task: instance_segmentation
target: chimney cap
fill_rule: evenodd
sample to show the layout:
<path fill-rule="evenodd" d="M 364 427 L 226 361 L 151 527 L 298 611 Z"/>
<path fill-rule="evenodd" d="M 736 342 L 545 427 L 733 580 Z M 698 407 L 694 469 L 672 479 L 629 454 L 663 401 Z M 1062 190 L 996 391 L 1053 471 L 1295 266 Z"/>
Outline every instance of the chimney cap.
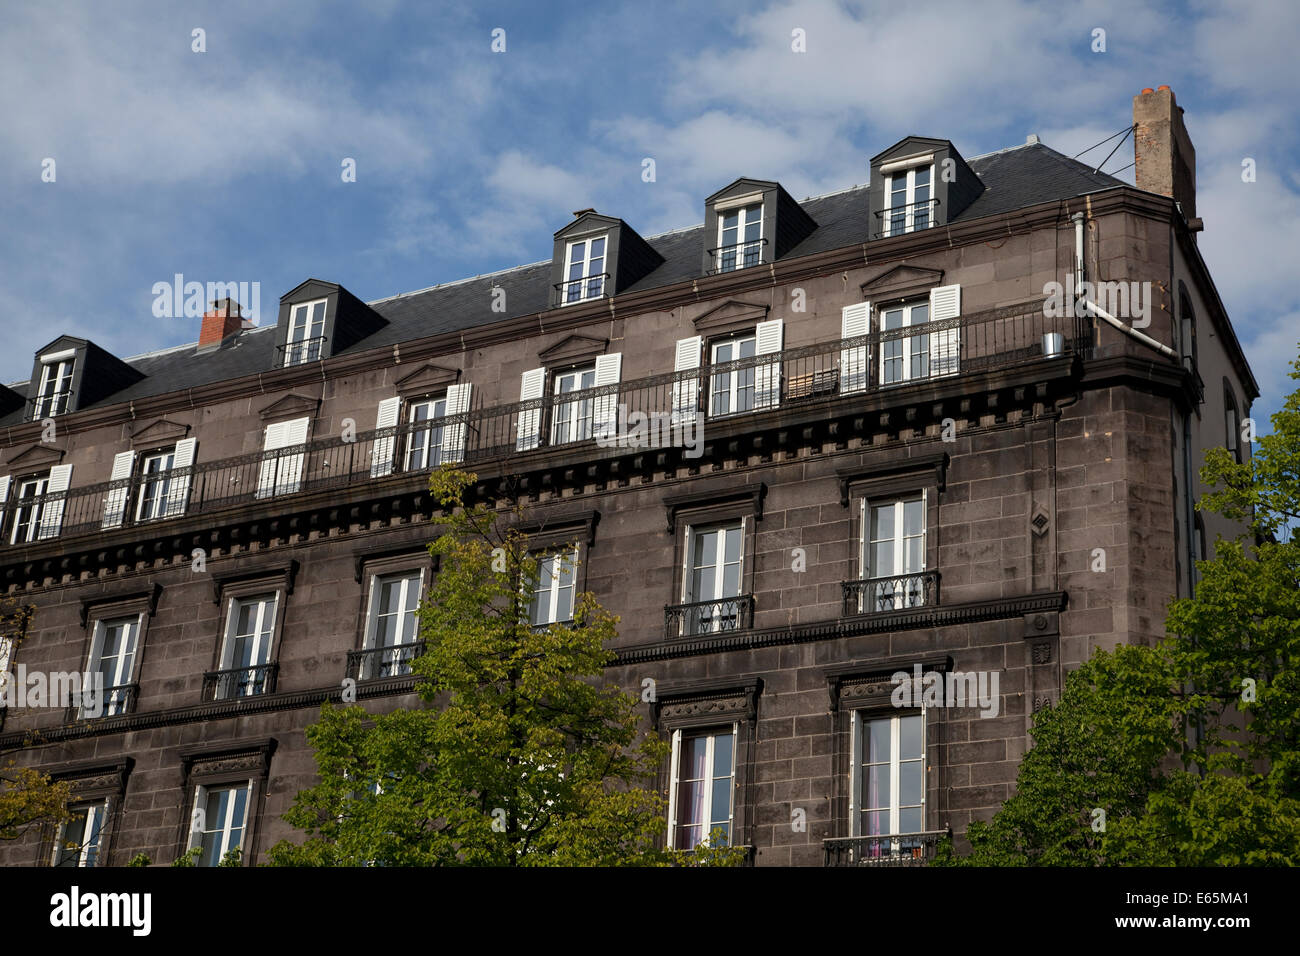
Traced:
<path fill-rule="evenodd" d="M 1171 87 L 1168 85 L 1161 85 L 1157 87 L 1157 90 L 1162 91 L 1171 91 Z"/>
<path fill-rule="evenodd" d="M 1032 133 L 1027 135 L 1026 140 L 1026 145 L 1035 145 L 1040 143 L 1040 139 L 1037 133 Z"/>
<path fill-rule="evenodd" d="M 595 208 L 583 208 L 585 209 L 576 210 L 573 214 L 575 218 L 579 218 L 583 215 L 587 213 L 596 213 Z"/>
<path fill-rule="evenodd" d="M 1147 87 L 1141 90 L 1142 95 L 1154 93 L 1156 91 L 1152 88 Z"/>

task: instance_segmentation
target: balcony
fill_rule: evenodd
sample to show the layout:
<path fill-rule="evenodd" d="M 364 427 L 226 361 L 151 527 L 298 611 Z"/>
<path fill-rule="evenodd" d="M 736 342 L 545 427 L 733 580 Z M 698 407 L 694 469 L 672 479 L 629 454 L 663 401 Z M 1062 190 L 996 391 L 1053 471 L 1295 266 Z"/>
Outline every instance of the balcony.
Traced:
<path fill-rule="evenodd" d="M 842 582 L 843 601 L 842 614 L 846 616 L 881 613 L 918 607 L 933 606 L 939 604 L 939 586 L 940 574 L 936 570 L 917 573 L 852 581 Z"/>
<path fill-rule="evenodd" d="M 866 411 L 896 400 L 891 393 L 931 386 L 920 401 L 931 401 L 935 388 L 965 392 L 969 376 L 1031 368 L 1046 360 L 1072 359 L 1082 340 L 1074 318 L 1045 316 L 1040 303 L 1034 303 L 785 350 L 700 368 L 476 409 L 457 415 L 358 433 L 353 441 L 328 436 L 291 448 L 196 463 L 193 467 L 70 489 L 65 493 L 20 499 L 12 494 L 0 518 L 0 551 L 46 546 L 51 538 L 87 537 L 147 524 L 159 526 L 157 533 L 185 518 L 271 505 L 282 511 L 284 499 L 320 492 L 359 492 L 392 476 L 427 476 L 439 460 L 463 462 L 472 469 L 507 459 L 561 453 L 592 456 L 606 449 L 682 447 L 686 429 L 716 423 L 719 432 L 786 421 L 791 416 L 824 417 L 846 407 Z M 561 406 L 591 403 L 591 436 L 572 440 L 573 432 L 552 427 Z M 54 509 L 41 519 L 40 533 L 12 542 L 14 523 L 36 506 Z M 714 384 L 726 379 L 753 384 L 732 390 L 725 415 L 712 416 Z M 149 510 L 138 507 L 146 484 L 168 482 L 166 508 Z M 439 455 L 422 458 L 408 452 L 435 428 L 442 429 Z M 619 408 L 645 416 L 645 427 L 631 433 Z M 1044 335 L 1055 333 L 1051 351 L 1043 351 Z"/>
<path fill-rule="evenodd" d="M 665 637 L 669 639 L 706 635 L 745 629 L 752 627 L 754 600 L 752 595 L 742 595 L 713 601 L 696 602 L 665 607 Z"/>
<path fill-rule="evenodd" d="M 939 199 L 935 198 L 875 211 L 874 215 L 879 221 L 877 230 L 871 235 L 873 239 L 886 238 L 929 228 L 937 224 Z"/>
<path fill-rule="evenodd" d="M 924 866 L 934 858 L 938 843 L 952 835 L 950 830 L 897 834 L 823 839 L 824 867 L 854 866 L 916 867 Z"/>
<path fill-rule="evenodd" d="M 71 400 L 72 393 L 71 389 L 66 389 L 37 395 L 28 399 L 28 405 L 32 407 L 31 420 L 41 420 L 47 417 L 53 417 L 65 413 Z"/>
<path fill-rule="evenodd" d="M 84 701 L 69 708 L 65 720 L 70 723 L 79 720 L 92 720 L 129 713 L 132 709 L 140 689 L 136 683 L 103 688 L 99 714 L 92 713 L 90 709 L 84 706 Z"/>
<path fill-rule="evenodd" d="M 263 664 L 204 673 L 202 696 L 203 701 L 232 700 L 244 697 L 274 693 L 278 663 Z"/>
<path fill-rule="evenodd" d="M 767 239 L 754 239 L 706 250 L 713 260 L 713 266 L 707 274 L 712 275 L 729 272 L 762 264 L 765 260 L 763 253 L 767 243 Z"/>
<path fill-rule="evenodd" d="M 425 652 L 425 644 L 422 640 L 410 643 L 350 651 L 347 656 L 347 677 L 360 682 L 387 678 L 407 676 L 412 673 L 411 663 Z"/>
<path fill-rule="evenodd" d="M 553 285 L 555 292 L 555 304 L 559 306 L 586 301 L 602 297 L 605 293 L 607 283 L 610 277 L 610 273 L 599 273 L 576 278 L 572 278 Z"/>
<path fill-rule="evenodd" d="M 277 346 L 278 360 L 277 364 L 281 366 L 292 366 L 318 360 L 324 357 L 326 337 L 320 336 L 303 339 Z"/>

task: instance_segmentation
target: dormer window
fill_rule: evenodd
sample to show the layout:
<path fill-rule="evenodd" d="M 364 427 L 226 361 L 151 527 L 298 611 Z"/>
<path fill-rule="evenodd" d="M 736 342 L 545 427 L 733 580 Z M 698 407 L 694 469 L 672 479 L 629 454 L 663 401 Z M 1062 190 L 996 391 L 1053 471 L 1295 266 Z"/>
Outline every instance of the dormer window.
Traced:
<path fill-rule="evenodd" d="M 763 205 L 760 201 L 737 208 L 720 211 L 718 244 L 716 260 L 718 272 L 728 272 L 762 263 L 762 220 Z"/>
<path fill-rule="evenodd" d="M 607 236 L 600 236 L 569 242 L 567 248 L 561 304 L 567 304 L 600 297 L 604 294 L 607 275 L 606 264 L 606 252 Z"/>
<path fill-rule="evenodd" d="M 933 195 L 933 165 L 926 164 L 906 169 L 899 169 L 888 174 L 884 193 L 886 202 L 884 236 L 892 236 L 928 228 L 935 223 L 932 208 L 936 201 Z"/>
<path fill-rule="evenodd" d="M 68 410 L 69 405 L 75 360 L 75 350 L 39 357 L 42 368 L 38 390 L 34 402 L 33 421 L 62 414 Z"/>
<path fill-rule="evenodd" d="M 291 310 L 287 339 L 284 349 L 284 366 L 291 366 L 319 360 L 323 353 L 325 319 L 327 299 L 319 300 L 294 305 Z"/>

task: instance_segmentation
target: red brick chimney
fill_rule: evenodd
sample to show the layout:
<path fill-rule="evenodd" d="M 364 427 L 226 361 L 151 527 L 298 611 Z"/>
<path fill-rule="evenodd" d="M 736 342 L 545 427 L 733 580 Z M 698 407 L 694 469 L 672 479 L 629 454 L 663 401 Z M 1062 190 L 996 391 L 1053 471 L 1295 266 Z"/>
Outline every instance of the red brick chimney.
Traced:
<path fill-rule="evenodd" d="M 1183 121 L 1183 109 L 1177 106 L 1173 92 L 1169 86 L 1163 85 L 1154 90 L 1146 87 L 1133 101 L 1133 119 L 1135 126 L 1135 181 L 1138 188 L 1170 197 L 1180 204 L 1183 215 L 1194 233 L 1204 227 L 1196 217 L 1195 152 Z"/>
<path fill-rule="evenodd" d="M 218 347 L 227 338 L 245 327 L 240 304 L 226 297 L 212 303 L 212 311 L 203 314 L 198 350 L 204 351 Z"/>

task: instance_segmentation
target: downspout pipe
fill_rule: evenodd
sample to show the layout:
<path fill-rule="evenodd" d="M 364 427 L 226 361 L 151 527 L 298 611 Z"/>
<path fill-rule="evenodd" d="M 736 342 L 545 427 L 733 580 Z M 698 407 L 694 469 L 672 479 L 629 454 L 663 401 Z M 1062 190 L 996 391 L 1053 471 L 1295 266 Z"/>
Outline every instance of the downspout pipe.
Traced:
<path fill-rule="evenodd" d="M 1126 324 L 1113 316 L 1089 300 L 1083 300 L 1083 304 L 1095 315 L 1137 341 L 1154 349 L 1176 362 L 1180 361 L 1179 356 L 1174 350 Z"/>

